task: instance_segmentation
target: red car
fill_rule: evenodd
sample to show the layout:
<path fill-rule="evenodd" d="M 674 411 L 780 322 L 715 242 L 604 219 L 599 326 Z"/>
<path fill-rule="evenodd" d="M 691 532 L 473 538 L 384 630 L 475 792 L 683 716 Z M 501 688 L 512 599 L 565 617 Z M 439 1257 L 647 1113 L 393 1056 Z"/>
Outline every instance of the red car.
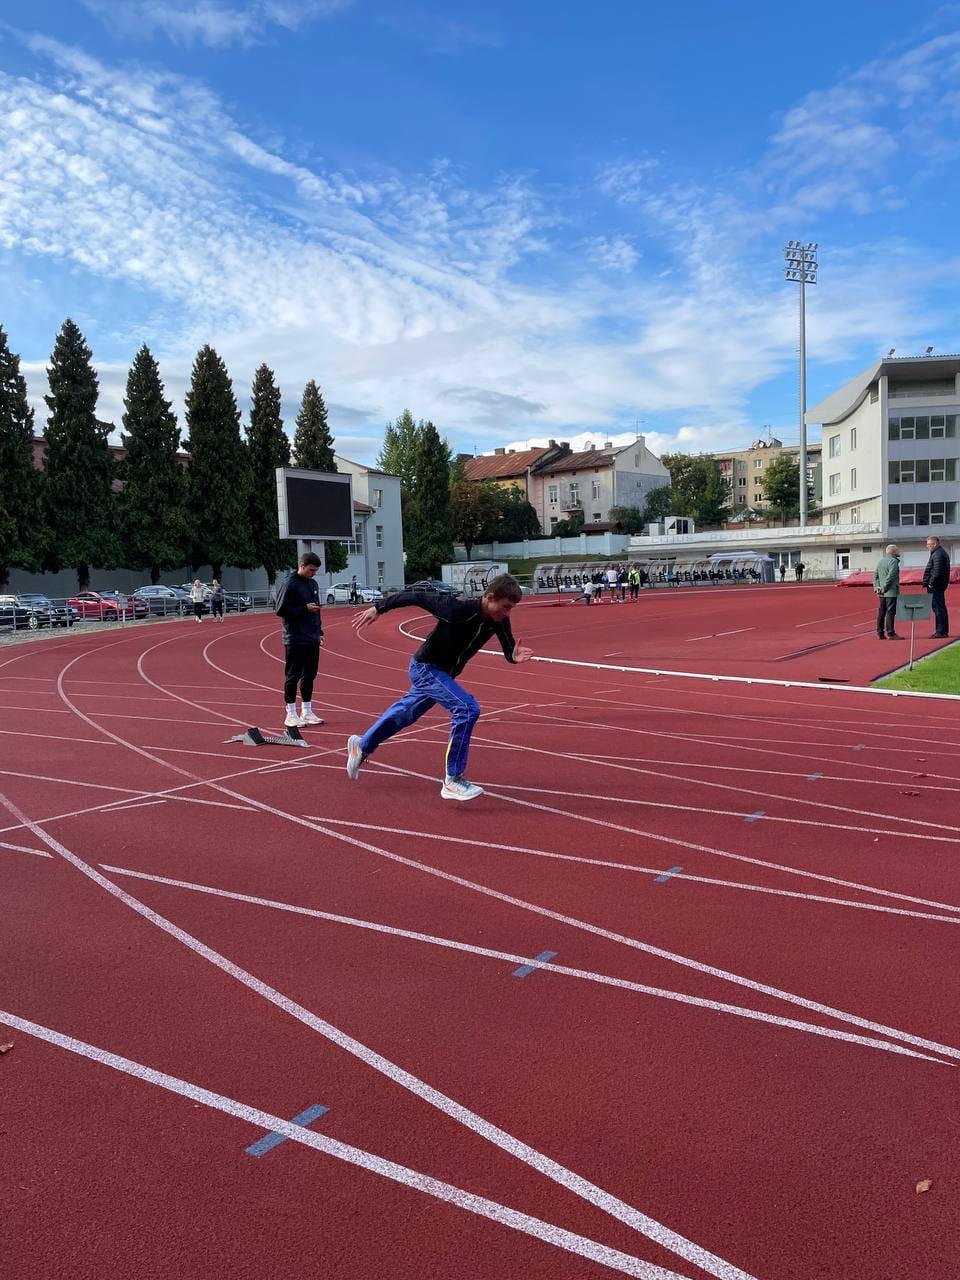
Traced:
<path fill-rule="evenodd" d="M 104 621 L 117 621 L 123 619 L 138 619 L 148 616 L 149 607 L 146 601 L 132 596 L 126 596 L 116 592 L 101 592 L 87 591 L 79 593 L 68 601 L 69 606 L 76 609 L 80 618 L 92 618 Z"/>

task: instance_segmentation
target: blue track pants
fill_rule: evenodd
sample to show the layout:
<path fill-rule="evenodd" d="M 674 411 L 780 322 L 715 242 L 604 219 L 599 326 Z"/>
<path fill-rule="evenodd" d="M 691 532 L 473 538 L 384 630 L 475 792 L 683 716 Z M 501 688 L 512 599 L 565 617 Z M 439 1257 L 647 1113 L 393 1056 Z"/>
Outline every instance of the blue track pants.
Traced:
<path fill-rule="evenodd" d="M 434 705 L 439 704 L 451 713 L 451 732 L 446 755 L 446 774 L 457 778 L 465 772 L 471 735 L 481 710 L 476 699 L 458 684 L 452 676 L 435 666 L 412 659 L 409 666 L 411 688 L 403 697 L 386 710 L 380 718 L 361 738 L 361 750 L 368 755 L 374 752 L 380 744 L 418 720 Z"/>

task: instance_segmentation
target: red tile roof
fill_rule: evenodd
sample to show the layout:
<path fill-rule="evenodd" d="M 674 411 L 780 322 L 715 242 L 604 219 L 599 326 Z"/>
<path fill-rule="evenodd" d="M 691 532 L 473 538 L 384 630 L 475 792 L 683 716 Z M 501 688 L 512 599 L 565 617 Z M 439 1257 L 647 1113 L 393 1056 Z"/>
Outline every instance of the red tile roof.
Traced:
<path fill-rule="evenodd" d="M 510 453 L 478 456 L 466 459 L 464 463 L 466 478 L 471 481 L 490 479 L 505 479 L 525 476 L 527 469 L 533 466 L 550 451 L 548 446 Z"/>
<path fill-rule="evenodd" d="M 604 450 L 590 450 L 582 452 L 575 452 L 548 464 L 539 470 L 538 474 L 547 474 L 608 467 L 614 464 L 616 450 L 612 451 Z"/>

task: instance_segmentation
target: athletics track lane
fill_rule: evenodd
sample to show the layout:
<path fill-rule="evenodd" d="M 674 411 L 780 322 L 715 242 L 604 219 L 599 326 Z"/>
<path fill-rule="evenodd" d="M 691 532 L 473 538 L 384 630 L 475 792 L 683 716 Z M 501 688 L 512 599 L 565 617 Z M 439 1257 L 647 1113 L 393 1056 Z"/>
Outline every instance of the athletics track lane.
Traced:
<path fill-rule="evenodd" d="M 911 1260 L 922 1259 L 925 1275 L 944 1274 L 938 1233 L 924 1220 L 921 1241 L 917 1214 L 929 1213 L 924 1199 L 902 1196 L 902 1160 L 941 1161 L 940 1152 L 918 1148 L 918 1133 L 931 1140 L 923 1118 L 928 1107 L 952 1114 L 950 1100 L 939 1098 L 939 1089 L 952 1089 L 951 1070 L 879 1050 L 714 1013 L 542 973 L 520 982 L 501 977 L 499 964 L 473 956 L 454 955 L 425 943 L 355 937 L 357 930 L 282 916 L 270 909 L 209 900 L 183 890 L 127 880 L 124 886 L 220 950 L 241 957 L 246 967 L 337 1021 L 357 1020 L 377 1047 L 468 1102 L 483 1098 L 483 1112 L 596 1179 L 622 1196 L 756 1274 L 879 1274 L 880 1250 L 894 1248 L 885 1237 L 877 1241 L 874 1271 L 856 1227 L 862 1196 L 883 1207 Z M 781 1000 L 750 992 L 586 934 L 572 926 L 537 920 L 530 913 L 393 866 L 372 867 L 338 842 L 319 839 L 292 845 L 289 833 L 271 836 L 271 823 L 256 815 L 210 806 L 191 806 L 203 815 L 184 832 L 180 805 L 173 817 L 167 812 L 164 844 L 143 837 L 158 826 L 158 811 L 176 802 L 163 801 L 161 805 L 111 817 L 109 840 L 93 814 L 63 823 L 60 837 L 75 836 L 85 846 L 113 844 L 137 860 L 113 863 L 280 898 L 286 901 L 388 922 L 527 955 L 534 947 L 556 947 L 559 961 L 636 981 L 657 983 L 710 999 L 749 1003 L 754 1010 L 805 1017 L 818 1026 L 842 1027 L 840 1020 L 785 1006 Z M 841 930 L 848 944 L 847 967 L 856 955 L 860 986 L 852 989 L 832 972 L 842 946 L 817 970 L 815 953 L 804 957 L 791 990 L 831 998 L 837 1008 L 877 1017 L 876 1001 L 889 985 L 885 972 L 870 973 L 887 939 L 898 954 L 922 948 L 916 930 L 922 930 L 923 971 L 944 974 L 940 937 L 951 933 L 953 925 L 882 916 L 865 924 L 866 911 L 792 901 L 788 913 L 774 897 L 701 886 L 676 878 L 668 884 L 623 894 L 623 875 L 541 860 L 501 857 L 495 862 L 478 849 L 377 833 L 376 844 L 489 886 L 646 939 L 657 928 L 656 944 L 690 953 L 698 940 L 702 960 L 733 965 L 728 939 L 714 935 L 714 920 L 721 913 L 717 934 L 767 928 L 748 973 L 776 986 L 791 974 L 789 957 L 768 955 L 783 934 L 783 951 L 792 952 L 805 932 L 826 935 Z M 294 1071 L 297 1097 L 282 1114 L 294 1114 L 301 1105 L 300 1081 L 290 1061 L 303 1059 L 303 1036 L 295 1036 L 299 1049 L 263 1041 L 263 1022 L 274 1032 L 275 1015 L 265 1020 L 245 990 L 226 996 L 229 985 L 194 972 L 175 989 L 170 1010 L 152 1008 L 145 1028 L 142 1007 L 143 991 L 163 990 L 162 977 L 185 967 L 165 952 L 151 932 L 145 954 L 124 963 L 133 966 L 125 1001 L 100 1029 L 116 1043 L 118 1023 L 134 1044 L 170 1044 L 217 1087 L 250 1087 L 251 1078 L 286 1102 L 282 1081 Z M 422 1107 L 380 1079 L 364 1083 L 365 1072 L 336 1051 L 323 1053 L 323 1070 L 335 1072 L 336 1088 L 355 1092 L 363 1103 L 336 1122 L 359 1127 L 371 1147 L 370 1133 L 412 1164 L 411 1152 L 445 1166 L 436 1176 L 484 1169 L 507 1203 L 521 1205 L 524 1192 L 547 1214 L 546 1204 L 558 1194 L 534 1175 L 462 1132 L 446 1133 L 449 1120 L 420 1116 Z M 324 814 L 367 827 L 385 824 L 384 807 L 396 809 L 395 825 L 411 831 L 422 828 L 426 811 L 445 833 L 464 835 L 478 820 L 434 801 L 435 785 L 381 770 L 375 787 L 349 788 L 337 769 L 316 768 L 291 770 L 287 776 L 252 775 L 227 785 L 296 812 L 317 812 L 315 804 L 291 805 L 291 790 L 312 801 L 319 792 L 325 797 Z M 234 714 L 271 700 L 255 683 L 273 684 L 274 675 L 251 640 L 273 634 L 260 623 L 258 631 L 250 625 L 219 637 L 210 658 L 236 644 L 236 652 L 223 663 L 254 685 L 230 684 L 199 658 L 200 643 L 184 627 L 183 644 L 190 654 L 157 652 L 143 664 L 149 678 L 223 714 Z M 584 819 L 611 820 L 611 802 L 580 799 L 562 818 L 511 806 L 510 832 L 513 842 L 583 856 L 609 856 L 608 841 L 622 859 L 671 853 L 662 866 L 681 861 L 689 873 L 692 850 L 674 854 L 628 832 L 590 828 Z M 167 721 L 124 720 L 136 685 L 132 677 L 128 699 L 86 713 L 151 749 L 158 746 L 205 778 L 229 770 L 231 752 L 238 767 L 248 767 L 249 753 L 221 746 L 220 735 L 189 727 L 187 719 L 203 720 L 205 713 L 182 702 Z M 570 685 L 539 671 L 513 672 L 497 663 L 486 677 L 478 659 L 470 673 L 486 707 L 496 695 L 503 707 L 513 705 L 533 688 L 541 704 L 570 695 Z M 949 1039 L 947 1020 L 933 998 L 921 1025 L 913 1022 L 915 988 L 938 990 L 905 963 L 908 981 L 900 1004 L 889 995 L 883 1019 L 919 1034 Z M 561 792 L 563 761 L 550 757 L 548 775 L 530 773 L 535 758 L 528 751 L 494 769 L 497 752 L 481 747 L 476 755 L 494 786 L 508 778 Z M 336 658 L 338 618 L 331 628 L 330 701 L 365 712 L 371 699 L 357 696 L 359 661 Z M 424 1221 L 446 1223 L 448 1213 L 459 1219 L 453 1230 L 463 1245 L 462 1274 L 502 1274 L 477 1244 L 473 1218 L 465 1236 L 460 1221 L 467 1216 L 432 1204 Z M 593 1218 L 594 1235 L 689 1275 L 702 1273 L 604 1218 L 599 1226 Z M 65 930 L 72 954 L 85 945 L 87 916 L 103 911 L 99 897 L 81 902 L 71 876 L 56 909 L 65 922 L 69 908 L 78 911 L 78 930 Z M 522 739 L 513 712 L 504 712 L 495 736 L 550 751 L 569 737 L 569 729 L 549 725 L 537 735 L 525 727 Z M 831 736 L 819 710 L 807 716 L 821 727 L 805 731 L 815 744 L 804 750 L 835 752 L 855 735 L 849 710 L 835 717 L 841 728 Z M 433 776 L 439 747 L 410 738 L 408 747 L 397 755 L 402 767 Z M 383 654 L 364 649 L 384 664 L 380 671 L 366 671 L 380 685 L 397 686 L 398 653 L 410 644 L 390 636 Z M 122 947 L 126 934 L 113 916 L 103 942 L 106 955 L 100 980 L 104 1005 L 110 1010 L 121 998 L 111 974 L 109 938 L 116 934 Z M 211 1019 L 211 1001 L 223 1003 L 225 1025 L 239 1029 L 223 1061 L 217 1051 L 219 1038 L 205 1034 Z M 586 1275 L 585 1265 L 543 1245 L 532 1245 L 533 1253 L 550 1255 L 544 1274 Z M 449 1235 L 424 1231 L 424 1258 L 442 1257 L 437 1275 L 449 1264 Z M 565 1192 L 553 1219 L 575 1228 L 583 1207 Z M 36 978 L 34 995 L 50 999 L 68 975 L 59 971 Z M 811 830 L 800 829 L 790 859 L 805 850 L 812 866 L 821 867 Z M 92 777 L 104 782 L 97 759 L 125 752 L 115 744 L 86 752 Z M 730 879 L 732 869 L 710 855 L 700 855 L 710 866 L 696 864 L 696 872 Z M 712 817 L 709 835 L 713 845 L 732 830 L 733 818 Z M 85 1017 L 82 994 L 95 979 L 84 969 L 85 984 L 67 1005 L 72 1015 Z M 245 1235 L 232 1244 L 231 1256 L 264 1257 Z M 623 725 L 606 713 L 596 719 L 612 727 L 593 731 L 595 739 L 615 737 Z M 623 798 L 643 798 L 648 781 L 630 776 Z M 252 1023 L 252 1041 L 265 1044 L 254 1065 L 237 1048 L 247 1044 Z M 746 825 L 741 818 L 739 836 L 759 843 L 763 821 Z M 209 757 L 176 755 L 176 741 L 219 754 Z M 760 874 L 797 887 L 797 877 L 750 867 L 750 879 Z M 56 799 L 57 785 L 18 780 L 21 787 L 44 786 L 41 802 Z M 502 807 L 483 800 L 488 822 L 503 826 Z M 797 712 L 795 708 L 768 716 L 771 733 Z M 115 763 L 110 774 L 114 786 L 137 782 Z M 688 801 L 715 803 L 715 798 L 685 784 Z M 509 1255 L 526 1275 L 537 1272 L 513 1253 L 516 1233 L 510 1233 Z M 781 832 L 766 855 L 786 861 Z M 316 1156 L 297 1150 L 309 1163 L 308 1180 L 316 1184 Z M 721 896 L 738 901 L 732 916 L 722 917 Z M 484 1009 L 483 1036 L 478 1053 L 477 1007 Z M 922 721 L 912 708 L 912 732 L 922 738 Z M 21 864 L 48 871 L 43 860 L 24 857 Z M 262 1231 L 264 1204 L 249 1210 Z M 686 708 L 686 719 L 702 720 L 703 699 L 697 699 L 700 715 Z M 770 1211 L 770 1178 L 776 1182 L 776 1210 Z M 173 777 L 149 784 L 155 790 L 181 781 Z M 405 1214 L 411 1192 L 402 1192 L 397 1210 Z M 877 895 L 847 891 L 853 899 L 877 901 Z M 103 678 L 117 673 L 105 652 Z M 880 698 L 893 717 L 903 705 Z M 215 798 L 218 792 L 197 788 L 195 798 Z M 743 966 L 750 958 L 750 948 L 734 953 Z M 114 1190 L 121 1206 L 130 1198 L 119 1185 Z M 670 893 L 668 912 L 653 895 Z M 877 771 L 859 760 L 858 777 Z M 443 1032 L 443 1053 L 437 1057 L 438 1024 Z M 294 781 L 311 773 L 320 774 L 320 782 Z M 601 692 L 612 688 L 608 679 L 592 685 Z M 616 806 L 612 821 L 623 823 L 622 806 Z M 842 1258 L 857 1258 L 859 1269 L 843 1265 Z M 465 1150 L 465 1138 L 486 1152 Z M 878 1156 L 878 1137 L 886 1126 L 885 1142 Z M 20 949 L 30 954 L 29 930 Z M 209 694 L 222 678 L 224 693 Z M 342 1186 L 344 1173 L 338 1167 L 334 1181 Z M 588 767 L 578 761 L 574 771 L 580 776 Z M 44 764 L 43 772 L 53 777 L 59 771 Z M 663 711 L 663 723 L 681 718 Z M 943 746 L 946 734 L 942 727 L 935 737 Z M 898 859 L 892 851 L 884 874 Z M 283 1071 L 263 1065 L 277 1060 Z M 886 1125 L 906 1106 L 907 1114 Z M 915 1072 L 925 1073 L 919 1090 Z M 946 1222 L 941 1203 L 937 1222 Z M 873 882 L 889 888 L 886 877 Z M 371 991 L 370 971 L 378 975 Z M 580 699 L 591 697 L 580 685 Z M 343 629 L 344 653 L 350 647 Z M 420 736 L 440 738 L 434 730 Z M 938 760 L 938 771 L 951 768 Z"/>

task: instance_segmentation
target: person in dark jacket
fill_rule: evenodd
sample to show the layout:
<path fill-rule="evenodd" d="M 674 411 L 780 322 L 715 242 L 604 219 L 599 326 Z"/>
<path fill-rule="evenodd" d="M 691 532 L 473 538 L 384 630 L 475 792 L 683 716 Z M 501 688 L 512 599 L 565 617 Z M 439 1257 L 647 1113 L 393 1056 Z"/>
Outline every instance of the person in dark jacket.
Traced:
<path fill-rule="evenodd" d="M 300 557 L 298 570 L 287 578 L 277 593 L 275 611 L 282 620 L 286 660 L 285 667 L 284 697 L 286 714 L 285 727 L 317 726 L 324 722 L 312 709 L 312 691 L 319 664 L 319 651 L 322 641 L 321 611 L 319 589 L 314 579 L 321 564 L 319 556 L 312 552 L 305 552 Z M 298 685 L 302 707 L 298 715 L 296 703 Z"/>
<path fill-rule="evenodd" d="M 451 725 L 441 797 L 465 802 L 482 794 L 482 789 L 466 780 L 465 773 L 471 735 L 481 710 L 476 700 L 456 679 L 468 661 L 495 635 L 508 662 L 517 663 L 530 659 L 532 651 L 516 642 L 508 617 L 523 595 L 516 580 L 503 573 L 491 579 L 481 597 L 470 599 L 431 589 L 412 588 L 396 592 L 354 617 L 353 624 L 359 634 L 382 614 L 398 608 L 417 607 L 433 615 L 439 621 L 409 663 L 411 689 L 391 706 L 363 736 L 353 735 L 347 741 L 347 774 L 356 781 L 363 762 L 383 743 L 438 704 L 451 713 Z"/>
<path fill-rule="evenodd" d="M 935 622 L 933 638 L 947 638 L 949 630 L 949 619 L 944 595 L 950 580 L 950 561 L 948 553 L 942 546 L 938 537 L 932 536 L 925 541 L 930 554 L 923 576 L 923 586 L 931 596 L 931 605 Z"/>
<path fill-rule="evenodd" d="M 214 578 L 211 583 L 210 600 L 211 616 L 220 623 L 223 623 L 225 598 L 223 588 L 218 579 Z"/>

